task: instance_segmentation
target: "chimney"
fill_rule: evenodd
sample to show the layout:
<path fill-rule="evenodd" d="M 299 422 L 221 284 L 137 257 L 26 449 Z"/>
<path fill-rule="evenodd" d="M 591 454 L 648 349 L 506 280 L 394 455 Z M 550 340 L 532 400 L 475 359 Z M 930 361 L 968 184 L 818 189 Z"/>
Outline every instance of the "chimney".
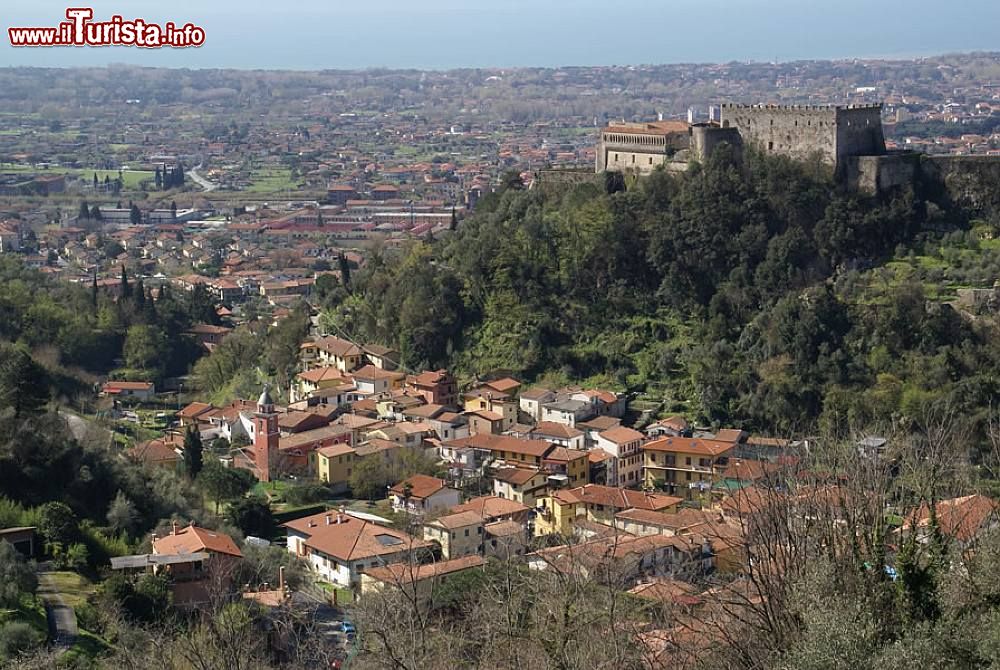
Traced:
<path fill-rule="evenodd" d="M 171 535 L 177 535 L 179 526 L 178 522 L 174 519 L 171 523 L 172 531 L 171 530 Z"/>
<path fill-rule="evenodd" d="M 157 541 L 158 537 L 157 533 L 155 532 L 154 531 L 151 535 L 151 542 L 154 543 Z"/>
<path fill-rule="evenodd" d="M 285 594 L 285 569 L 284 565 L 279 567 L 278 575 L 279 577 L 278 590 L 283 598 Z"/>
<path fill-rule="evenodd" d="M 331 516 L 330 514 L 326 514 L 325 517 L 325 521 L 326 525 L 330 525 L 331 523 Z"/>

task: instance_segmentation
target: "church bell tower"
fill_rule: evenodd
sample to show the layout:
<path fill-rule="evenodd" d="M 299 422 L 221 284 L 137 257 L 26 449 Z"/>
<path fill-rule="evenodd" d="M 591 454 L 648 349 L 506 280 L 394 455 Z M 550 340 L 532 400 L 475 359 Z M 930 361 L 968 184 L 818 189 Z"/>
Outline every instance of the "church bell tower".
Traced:
<path fill-rule="evenodd" d="M 269 387 L 265 384 L 257 403 L 257 410 L 254 420 L 255 424 L 254 443 L 254 458 L 258 479 L 263 482 L 271 481 L 272 473 L 272 468 L 276 468 L 278 457 L 279 433 L 277 415 L 275 411 L 273 402 L 269 394 Z"/>

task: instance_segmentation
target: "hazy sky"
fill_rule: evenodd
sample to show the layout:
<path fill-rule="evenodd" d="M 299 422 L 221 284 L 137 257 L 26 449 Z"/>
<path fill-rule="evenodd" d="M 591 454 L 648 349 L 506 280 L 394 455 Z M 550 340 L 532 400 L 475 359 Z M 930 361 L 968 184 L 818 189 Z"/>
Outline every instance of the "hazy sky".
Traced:
<path fill-rule="evenodd" d="M 10 48 L 5 29 L 11 26 L 53 26 L 63 19 L 67 4 L 43 0 L 0 0 L 3 29 L 0 65 L 101 65 L 119 61 L 154 66 L 318 69 L 386 66 L 424 68 L 625 64 L 858 57 L 908 57 L 959 51 L 1000 50 L 1000 0 L 837 0 L 717 0 L 706 2 L 667 0 L 381 0 L 100 0 L 92 4 L 96 19 L 107 19 L 113 14 L 159 22 L 194 23 L 206 29 L 206 44 L 198 49 L 78 48 Z M 72 7 L 88 3 L 67 0 Z"/>

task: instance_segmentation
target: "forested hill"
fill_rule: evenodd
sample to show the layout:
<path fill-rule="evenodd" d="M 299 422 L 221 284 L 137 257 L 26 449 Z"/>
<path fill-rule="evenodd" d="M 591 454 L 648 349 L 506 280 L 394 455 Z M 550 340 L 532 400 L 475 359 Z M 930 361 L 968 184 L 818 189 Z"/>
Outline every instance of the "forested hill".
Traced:
<path fill-rule="evenodd" d="M 995 391 L 1000 345 L 992 320 L 971 321 L 940 299 L 939 284 L 908 276 L 877 279 L 879 266 L 938 244 L 946 231 L 962 231 L 974 224 L 961 211 L 942 209 L 911 189 L 875 199 L 841 191 L 815 167 L 780 158 L 750 156 L 745 165 L 721 150 L 706 164 L 677 177 L 658 172 L 622 191 L 621 179 L 609 178 L 604 186 L 582 185 L 558 194 L 522 189 L 516 179 L 484 201 L 449 239 L 415 244 L 399 256 L 377 253 L 362 273 L 355 273 L 349 293 L 338 287 L 322 294 L 327 324 L 357 338 L 398 346 L 410 367 L 447 365 L 468 376 L 502 368 L 532 380 L 599 381 L 666 399 L 664 411 L 680 411 L 700 420 L 785 433 L 914 420 L 927 403 L 946 396 L 968 417 L 977 417 Z M 952 233 L 974 245 L 971 233 Z"/>

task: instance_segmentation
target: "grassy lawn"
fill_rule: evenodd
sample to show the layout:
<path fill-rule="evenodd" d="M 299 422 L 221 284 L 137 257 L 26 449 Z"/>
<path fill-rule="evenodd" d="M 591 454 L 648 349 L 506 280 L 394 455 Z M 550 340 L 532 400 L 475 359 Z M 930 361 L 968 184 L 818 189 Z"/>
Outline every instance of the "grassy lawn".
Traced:
<path fill-rule="evenodd" d="M 253 171 L 250 178 L 250 185 L 244 191 L 255 193 L 274 193 L 287 190 L 295 190 L 302 187 L 302 181 L 292 181 L 290 169 L 284 168 L 262 168 Z"/>
<path fill-rule="evenodd" d="M 77 573 L 69 571 L 49 572 L 50 578 L 56 585 L 66 604 L 75 609 L 85 604 L 88 596 L 95 592 L 96 586 L 87 578 Z"/>
<path fill-rule="evenodd" d="M 354 592 L 350 589 L 340 587 L 328 582 L 318 580 L 314 583 L 327 593 L 331 595 L 336 594 L 337 603 L 341 605 L 348 603 L 352 603 L 354 600 Z"/>
<path fill-rule="evenodd" d="M 118 175 L 118 170 L 108 170 L 80 168 L 55 167 L 51 168 L 37 168 L 31 165 L 11 164 L 1 164 L 0 173 L 17 173 L 60 174 L 71 176 L 77 176 L 84 179 L 92 179 L 95 172 L 102 183 L 105 176 L 112 180 L 116 179 Z M 154 172 L 139 170 L 123 170 L 122 175 L 126 189 L 136 189 L 142 181 L 154 179 Z"/>

